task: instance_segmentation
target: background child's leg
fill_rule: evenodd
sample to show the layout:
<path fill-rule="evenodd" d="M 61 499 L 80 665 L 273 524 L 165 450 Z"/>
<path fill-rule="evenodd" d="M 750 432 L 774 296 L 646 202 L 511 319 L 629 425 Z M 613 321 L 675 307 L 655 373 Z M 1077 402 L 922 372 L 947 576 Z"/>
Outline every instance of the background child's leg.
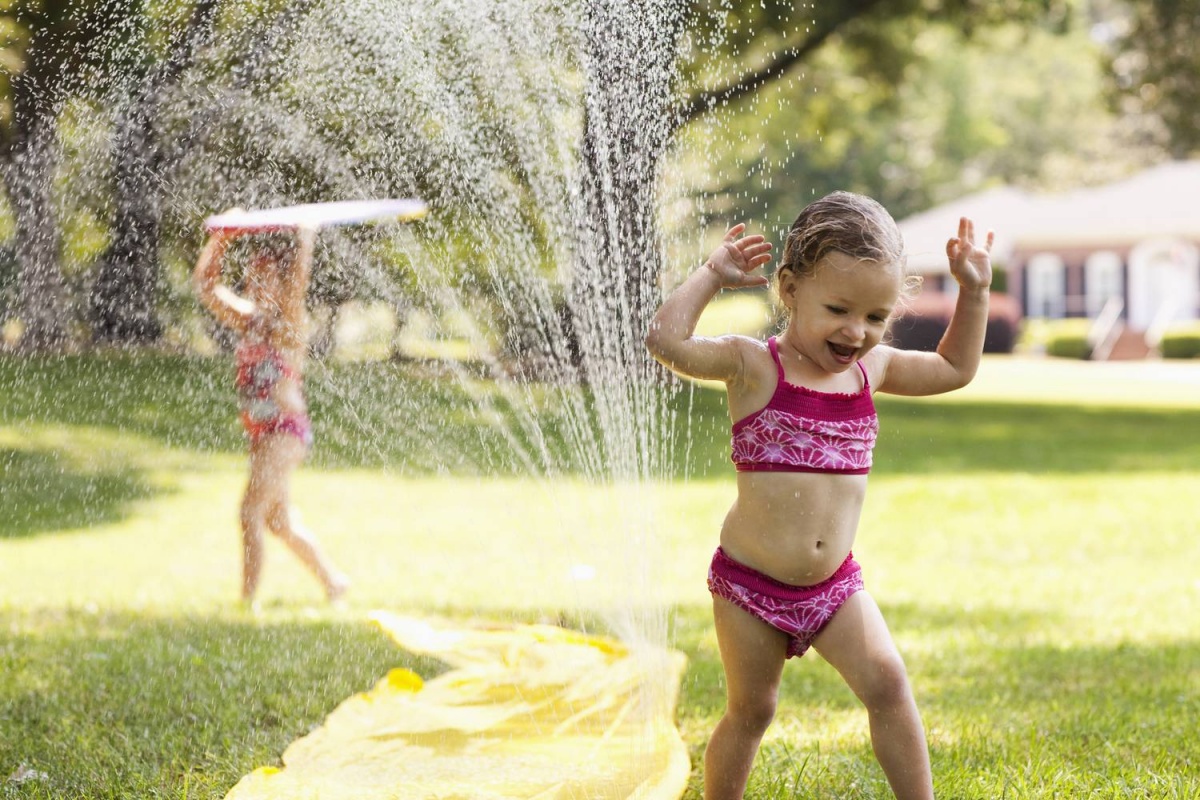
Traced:
<path fill-rule="evenodd" d="M 269 528 L 278 536 L 320 581 L 329 599 L 334 600 L 341 596 L 349 586 L 349 582 L 345 575 L 335 569 L 331 562 L 321 549 L 316 538 L 304 524 L 298 510 L 284 502 L 273 507 L 268 517 Z"/>
<path fill-rule="evenodd" d="M 264 542 L 268 513 L 278 489 L 276 485 L 275 468 L 269 454 L 257 443 L 251 446 L 249 476 L 240 511 L 240 521 L 242 533 L 242 599 L 249 602 L 255 598 L 261 576 L 265 551 Z"/>
<path fill-rule="evenodd" d="M 278 536 L 320 581 L 329 599 L 336 599 L 344 593 L 349 584 L 345 576 L 335 569 L 320 547 L 315 536 L 303 523 L 298 511 L 290 505 L 289 479 L 292 471 L 304 458 L 306 447 L 298 438 L 289 434 L 275 434 L 264 439 L 264 450 L 272 466 L 272 491 L 266 517 L 268 528 Z"/>
<path fill-rule="evenodd" d="M 934 796 L 928 750 L 923 727 L 903 662 L 877 604 L 867 592 L 861 591 L 851 596 L 814 641 L 813 646 L 842 676 L 868 710 L 873 749 L 898 800 L 927 800 Z"/>
<path fill-rule="evenodd" d="M 774 716 L 782 670 L 786 658 L 787 636 L 720 597 L 714 597 L 714 620 L 727 686 L 727 709 L 712 734 L 705 753 L 704 788 L 706 800 L 742 797 L 762 737 Z"/>

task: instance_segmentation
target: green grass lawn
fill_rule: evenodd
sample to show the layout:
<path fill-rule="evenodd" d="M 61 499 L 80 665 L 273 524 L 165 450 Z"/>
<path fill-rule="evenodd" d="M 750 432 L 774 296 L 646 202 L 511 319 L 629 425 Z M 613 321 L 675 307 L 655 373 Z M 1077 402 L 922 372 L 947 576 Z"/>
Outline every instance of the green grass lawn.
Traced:
<path fill-rule="evenodd" d="M 397 650 L 364 620 L 372 608 L 466 620 L 546 620 L 613 631 L 629 602 L 650 603 L 645 619 L 689 657 L 677 720 L 696 764 L 687 798 L 700 797 L 700 753 L 724 703 L 720 669 L 703 575 L 733 490 L 722 398 L 706 390 L 681 391 L 676 406 L 683 435 L 660 483 L 607 487 L 566 468 L 556 479 L 525 475 L 505 436 L 514 414 L 485 382 L 460 383 L 425 365 L 364 362 L 314 368 L 310 383 L 319 448 L 294 481 L 300 507 L 329 552 L 356 580 L 348 609 L 327 610 L 316 585 L 278 546 L 269 550 L 261 615 L 239 611 L 236 511 L 246 465 L 228 388 L 228 361 L 167 356 L 95 356 L 31 361 L 0 357 L 0 798 L 221 798 L 245 772 L 277 761 L 288 743 L 312 730 L 337 703 L 399 665 L 430 675 L 440 667 Z M 997 359 L 986 360 L 978 382 L 956 396 L 927 400 L 880 399 L 881 436 L 856 554 L 904 652 L 929 732 L 938 795 L 949 798 L 1194 798 L 1200 795 L 1200 567 L 1200 525 L 1191 499 L 1200 488 L 1200 364 L 1094 365 Z M 868 743 L 865 714 L 831 669 L 814 655 L 787 666 L 779 712 L 753 774 L 749 797 L 873 798 L 889 796 Z M 543 446 L 562 449 L 570 437 L 551 412 Z M 474 412 L 483 397 L 502 422 Z M 528 429 L 515 433 L 517 447 L 534 445 Z"/>

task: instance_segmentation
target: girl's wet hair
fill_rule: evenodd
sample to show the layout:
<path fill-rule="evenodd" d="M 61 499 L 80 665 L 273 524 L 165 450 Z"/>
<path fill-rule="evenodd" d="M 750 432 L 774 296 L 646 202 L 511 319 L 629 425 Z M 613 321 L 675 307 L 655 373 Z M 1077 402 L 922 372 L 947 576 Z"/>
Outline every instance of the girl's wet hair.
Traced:
<path fill-rule="evenodd" d="M 250 262 L 256 268 L 260 268 L 270 265 L 278 265 L 284 268 L 290 265 L 295 256 L 296 246 L 294 238 L 290 236 L 274 234 L 269 234 L 255 238 L 250 256 Z"/>
<path fill-rule="evenodd" d="M 882 205 L 869 197 L 839 190 L 817 200 L 803 209 L 793 224 L 784 243 L 783 254 L 775 275 L 776 283 L 786 271 L 802 277 L 811 275 L 823 259 L 834 250 L 855 259 L 885 265 L 895 265 L 903 273 L 906 259 L 902 235 L 895 221 Z"/>

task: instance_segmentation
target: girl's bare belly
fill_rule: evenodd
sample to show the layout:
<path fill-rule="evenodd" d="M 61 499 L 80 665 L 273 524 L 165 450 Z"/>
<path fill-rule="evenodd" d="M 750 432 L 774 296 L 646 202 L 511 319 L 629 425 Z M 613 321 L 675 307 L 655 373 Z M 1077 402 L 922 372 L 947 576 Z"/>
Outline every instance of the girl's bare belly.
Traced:
<path fill-rule="evenodd" d="M 287 414 L 306 413 L 307 409 L 304 397 L 299 382 L 292 378 L 283 378 L 276 385 L 272 397 L 282 413 Z"/>
<path fill-rule="evenodd" d="M 830 577 L 844 561 L 852 548 L 865 495 L 867 475 L 774 472 L 768 473 L 738 472 L 738 499 L 727 515 L 721 532 L 721 546 L 729 557 L 779 581 L 798 586 L 812 585 Z"/>

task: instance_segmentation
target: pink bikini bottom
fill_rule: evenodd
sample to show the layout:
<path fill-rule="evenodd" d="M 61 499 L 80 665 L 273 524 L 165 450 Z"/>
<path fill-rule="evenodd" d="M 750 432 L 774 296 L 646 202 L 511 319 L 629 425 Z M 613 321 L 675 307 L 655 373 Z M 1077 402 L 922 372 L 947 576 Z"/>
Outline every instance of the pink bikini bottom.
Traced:
<path fill-rule="evenodd" d="M 800 657 L 806 652 L 814 639 L 850 596 L 864 588 L 860 567 L 851 553 L 831 577 L 813 586 L 795 586 L 778 581 L 730 558 L 718 547 L 713 557 L 708 576 L 708 586 L 712 594 L 728 601 L 789 636 L 787 658 Z"/>
<path fill-rule="evenodd" d="M 287 434 L 292 435 L 301 440 L 307 447 L 311 447 L 313 440 L 311 422 L 307 415 L 300 413 L 284 414 L 266 420 L 256 421 L 244 413 L 241 418 L 243 425 L 251 441 L 256 442 L 264 436 L 274 434 Z"/>

